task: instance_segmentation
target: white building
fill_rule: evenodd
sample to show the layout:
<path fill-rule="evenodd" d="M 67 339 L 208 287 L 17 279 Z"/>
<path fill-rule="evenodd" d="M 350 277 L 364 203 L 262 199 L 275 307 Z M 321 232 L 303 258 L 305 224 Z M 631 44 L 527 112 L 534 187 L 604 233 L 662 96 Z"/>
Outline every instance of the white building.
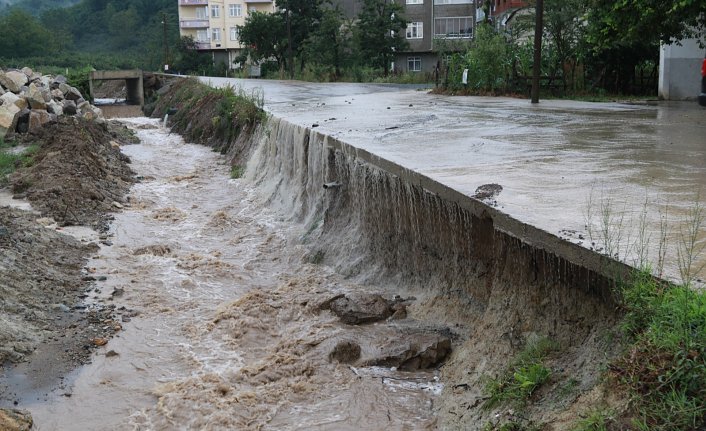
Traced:
<path fill-rule="evenodd" d="M 701 89 L 701 67 L 706 49 L 700 47 L 696 39 L 682 40 L 681 45 L 674 44 L 661 46 L 660 51 L 659 80 L 658 89 L 659 97 L 666 100 L 676 100 L 697 99 Z"/>
<path fill-rule="evenodd" d="M 212 53 L 214 61 L 225 63 L 229 69 L 235 68 L 234 61 L 242 47 L 239 42 L 237 26 L 244 26 L 247 15 L 254 12 L 273 12 L 275 7 L 274 1 L 270 0 L 178 0 L 178 6 L 180 36 L 192 36 L 197 41 L 197 50 Z"/>

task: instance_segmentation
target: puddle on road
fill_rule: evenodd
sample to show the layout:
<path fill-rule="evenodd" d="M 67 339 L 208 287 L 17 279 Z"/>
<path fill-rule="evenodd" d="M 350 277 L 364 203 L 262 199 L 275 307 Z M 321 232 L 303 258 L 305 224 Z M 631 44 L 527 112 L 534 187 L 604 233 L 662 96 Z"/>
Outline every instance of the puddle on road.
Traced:
<path fill-rule="evenodd" d="M 338 293 L 367 289 L 344 280 L 323 266 L 305 263 L 305 250 L 291 242 L 296 230 L 263 205 L 252 185 L 245 180 L 231 180 L 225 159 L 205 147 L 184 143 L 180 137 L 159 127 L 157 120 L 130 119 L 143 143 L 124 147 L 142 181 L 132 188 L 129 205 L 117 215 L 111 229 L 111 246 L 105 247 L 87 264 L 108 278 L 93 299 L 126 308 L 122 331 L 95 355 L 92 363 L 75 371 L 55 393 L 43 394 L 18 407 L 31 410 L 38 430 L 112 429 L 150 430 L 195 429 L 270 429 L 285 430 L 434 429 L 433 402 L 442 389 L 434 372 L 404 372 L 386 368 L 355 368 L 327 360 L 332 344 L 350 331 L 328 312 L 320 312 L 315 305 Z M 370 325 L 363 330 L 373 333 L 386 325 Z"/>

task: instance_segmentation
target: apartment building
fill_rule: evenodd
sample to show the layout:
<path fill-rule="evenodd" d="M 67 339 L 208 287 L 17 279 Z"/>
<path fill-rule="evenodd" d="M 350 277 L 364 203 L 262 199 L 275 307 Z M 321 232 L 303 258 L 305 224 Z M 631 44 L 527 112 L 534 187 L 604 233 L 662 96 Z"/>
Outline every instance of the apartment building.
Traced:
<path fill-rule="evenodd" d="M 225 63 L 229 69 L 235 68 L 234 60 L 238 55 L 242 47 L 239 41 L 237 26 L 243 26 L 247 15 L 254 12 L 273 12 L 275 7 L 274 1 L 270 0 L 178 0 L 178 7 L 180 35 L 193 37 L 196 42 L 198 51 L 211 53 L 215 63 L 220 62 Z"/>
<path fill-rule="evenodd" d="M 404 9 L 404 15 L 408 22 L 405 36 L 409 45 L 409 49 L 397 55 L 394 64 L 394 70 L 401 72 L 433 72 L 439 60 L 434 40 L 442 40 L 450 42 L 457 41 L 469 41 L 473 36 L 475 21 L 475 0 L 395 0 L 402 2 Z M 452 42 L 447 46 L 454 46 Z"/>

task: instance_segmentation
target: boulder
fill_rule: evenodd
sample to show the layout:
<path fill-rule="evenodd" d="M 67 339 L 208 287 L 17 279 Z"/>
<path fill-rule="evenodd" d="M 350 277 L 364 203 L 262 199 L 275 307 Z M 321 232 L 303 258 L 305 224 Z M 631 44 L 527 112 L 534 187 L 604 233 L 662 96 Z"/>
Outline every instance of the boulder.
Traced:
<path fill-rule="evenodd" d="M 81 117 L 85 119 L 85 120 L 92 121 L 96 119 L 96 116 L 94 112 L 90 110 L 88 110 L 81 113 Z"/>
<path fill-rule="evenodd" d="M 77 105 L 77 106 L 87 101 L 82 97 L 76 100 L 75 101 Z"/>
<path fill-rule="evenodd" d="M 74 87 L 69 87 L 68 91 L 64 92 L 64 97 L 69 100 L 73 100 L 75 101 L 82 98 L 82 96 L 78 89 Z"/>
<path fill-rule="evenodd" d="M 41 90 L 33 83 L 29 85 L 29 90 L 27 94 L 26 99 L 32 109 L 46 110 L 47 107 L 46 102 Z"/>
<path fill-rule="evenodd" d="M 47 103 L 52 100 L 51 92 L 46 88 L 42 87 L 40 87 L 40 91 L 45 102 L 46 103 Z"/>
<path fill-rule="evenodd" d="M 7 92 L 1 96 L 0 95 L 0 100 L 2 100 L 2 105 L 6 106 L 11 104 L 17 106 L 21 110 L 27 108 L 28 105 L 27 102 L 24 98 L 17 95 L 11 92 Z"/>
<path fill-rule="evenodd" d="M 16 128 L 19 115 L 22 110 L 14 104 L 10 103 L 11 104 L 6 104 L 0 105 L 0 138 L 3 138 L 9 134 L 14 133 Z"/>
<path fill-rule="evenodd" d="M 77 107 L 74 101 L 70 100 L 64 100 L 62 104 L 63 106 L 63 111 L 65 115 L 76 115 L 77 113 Z"/>
<path fill-rule="evenodd" d="M 78 111 L 83 114 L 84 113 L 90 111 L 92 111 L 92 107 L 90 103 L 85 101 L 81 102 L 76 102 Z"/>
<path fill-rule="evenodd" d="M 43 110 L 33 110 L 30 112 L 28 130 L 30 133 L 41 129 L 44 124 L 50 122 L 51 118 L 48 112 Z"/>
<path fill-rule="evenodd" d="M 19 93 L 22 86 L 26 85 L 28 81 L 27 77 L 24 73 L 17 71 L 9 71 L 7 72 L 0 72 L 0 85 L 2 85 L 9 90 L 15 93 Z"/>
<path fill-rule="evenodd" d="M 24 108 L 19 114 L 17 122 L 16 131 L 19 133 L 26 133 L 29 128 L 29 119 L 31 111 L 30 109 Z"/>
<path fill-rule="evenodd" d="M 72 86 L 70 86 L 64 82 L 65 83 L 59 83 L 57 87 L 56 88 L 60 90 L 63 93 L 61 94 L 65 94 L 70 91 L 71 87 Z"/>
<path fill-rule="evenodd" d="M 330 303 L 330 310 L 335 314 L 345 323 L 355 325 L 369 323 L 386 319 L 392 315 L 393 311 L 389 302 L 381 296 L 377 294 L 356 294 L 336 299 Z"/>
<path fill-rule="evenodd" d="M 63 115 L 63 105 L 57 101 L 51 100 L 47 105 L 47 111 L 52 114 L 59 116 Z"/>
<path fill-rule="evenodd" d="M 25 74 L 28 80 L 31 80 L 33 76 L 34 73 L 32 69 L 28 67 L 23 67 L 21 70 L 21 72 Z"/>
<path fill-rule="evenodd" d="M 41 82 L 42 86 L 48 89 L 50 88 L 53 81 L 53 77 L 52 79 L 51 75 L 42 75 L 39 80 Z"/>
<path fill-rule="evenodd" d="M 380 348 L 375 358 L 364 361 L 364 365 L 369 366 L 373 366 L 396 367 L 401 370 L 410 371 L 429 368 L 437 365 L 444 361 L 451 351 L 451 342 L 448 337 L 434 333 L 417 332 L 417 333 L 402 334 L 397 338 L 387 340 L 386 344 Z"/>
<path fill-rule="evenodd" d="M 67 79 L 65 76 L 61 75 L 56 75 L 58 76 L 54 77 L 53 82 L 57 84 L 65 84 L 67 83 Z"/>
<path fill-rule="evenodd" d="M 64 100 L 64 96 L 62 91 L 58 89 L 52 89 L 50 93 L 53 100 L 61 101 Z"/>

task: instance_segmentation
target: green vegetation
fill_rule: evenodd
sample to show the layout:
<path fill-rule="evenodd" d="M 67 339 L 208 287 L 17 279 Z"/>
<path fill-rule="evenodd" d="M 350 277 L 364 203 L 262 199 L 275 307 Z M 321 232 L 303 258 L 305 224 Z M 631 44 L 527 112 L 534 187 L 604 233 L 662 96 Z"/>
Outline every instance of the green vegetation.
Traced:
<path fill-rule="evenodd" d="M 597 409 L 588 413 L 586 417 L 578 421 L 578 422 L 570 431 L 609 431 L 609 425 L 614 420 L 611 413 L 607 410 L 601 409 Z"/>
<path fill-rule="evenodd" d="M 173 52 L 179 38 L 177 10 L 178 2 L 173 0 L 84 0 L 80 1 L 30 0 L 19 0 L 11 7 L 0 10 L 0 67 L 29 66 L 47 72 L 43 67 L 78 68 L 90 66 L 101 69 L 128 68 L 160 69 L 164 54 L 163 18 L 166 18 L 167 42 Z"/>
<path fill-rule="evenodd" d="M 20 151 L 16 151 L 17 143 L 14 141 L 6 141 L 0 137 L 0 187 L 7 185 L 7 177 L 18 168 L 23 167 L 28 167 L 34 165 L 34 156 L 37 152 L 39 148 L 37 145 L 31 145 Z"/>
<path fill-rule="evenodd" d="M 242 133 L 251 133 L 257 125 L 265 121 L 266 115 L 262 108 L 264 101 L 262 95 L 255 92 L 249 93 L 242 89 L 229 86 L 222 88 L 215 89 L 202 84 L 195 79 L 186 79 L 175 82 L 170 91 L 160 97 L 151 107 L 158 117 L 170 112 L 170 120 L 173 125 L 174 130 L 185 135 L 188 140 L 213 147 L 217 151 L 224 153 L 229 150 Z"/>
<path fill-rule="evenodd" d="M 487 398 L 483 407 L 490 409 L 498 405 L 509 401 L 519 406 L 525 405 L 535 390 L 549 379 L 551 372 L 543 363 L 546 358 L 556 347 L 555 343 L 546 338 L 540 338 L 528 344 L 514 359 L 503 374 L 496 378 L 489 378 L 484 388 Z"/>
<path fill-rule="evenodd" d="M 245 169 L 241 166 L 236 165 L 231 167 L 230 177 L 233 179 L 237 179 L 242 178 L 243 174 L 244 176 Z"/>
<path fill-rule="evenodd" d="M 633 396 L 634 409 L 633 427 L 639 430 L 673 431 L 703 429 L 706 425 L 706 291 L 693 289 L 688 285 L 679 286 L 669 285 L 655 279 L 646 270 L 636 274 L 633 281 L 624 285 L 621 289 L 626 315 L 624 322 L 624 331 L 635 341 L 626 353 L 611 366 L 612 375 L 627 388 Z"/>

